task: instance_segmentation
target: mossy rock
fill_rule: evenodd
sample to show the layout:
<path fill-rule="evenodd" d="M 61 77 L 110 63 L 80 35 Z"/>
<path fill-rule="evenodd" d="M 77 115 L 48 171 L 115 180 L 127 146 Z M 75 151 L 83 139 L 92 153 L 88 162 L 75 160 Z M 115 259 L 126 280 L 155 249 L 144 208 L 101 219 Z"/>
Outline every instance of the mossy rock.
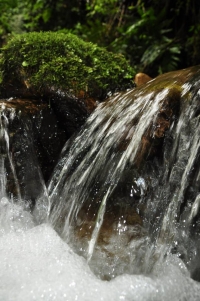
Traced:
<path fill-rule="evenodd" d="M 105 97 L 109 91 L 113 92 L 117 90 L 123 90 L 131 86 L 133 77 L 135 73 L 123 56 L 119 54 L 114 54 L 109 52 L 105 49 L 101 48 L 96 45 L 82 40 L 76 36 L 70 33 L 54 32 L 34 32 L 13 36 L 1 50 L 0 65 L 0 75 L 1 91 L 8 89 L 8 83 L 13 86 L 17 83 L 23 83 L 29 90 L 30 88 L 40 94 L 51 89 L 56 90 L 67 91 L 76 96 L 82 91 L 93 97 L 101 99 Z"/>

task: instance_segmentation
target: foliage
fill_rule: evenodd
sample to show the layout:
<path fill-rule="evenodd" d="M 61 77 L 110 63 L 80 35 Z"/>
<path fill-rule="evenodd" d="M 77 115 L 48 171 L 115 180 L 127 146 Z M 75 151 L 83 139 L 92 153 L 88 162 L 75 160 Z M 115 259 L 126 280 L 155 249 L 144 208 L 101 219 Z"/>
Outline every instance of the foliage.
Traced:
<path fill-rule="evenodd" d="M 0 17 L 0 25 L 4 31 L 8 33 L 12 32 L 16 33 L 20 32 L 33 31 L 57 30 L 65 28 L 71 28 L 79 21 L 83 21 L 84 17 L 84 0 L 72 0 L 74 1 L 66 0 L 67 1 L 61 0 L 56 1 L 48 0 L 0 0 L 0 8 L 3 13 Z"/>
<path fill-rule="evenodd" d="M 183 1 L 147 0 L 124 1 L 114 0 L 110 1 L 106 0 L 89 0 L 87 6 L 87 22 L 77 24 L 74 32 L 84 38 L 104 46 L 106 45 L 110 51 L 119 52 L 124 54 L 138 71 L 146 72 L 152 76 L 179 68 L 183 68 L 193 64 L 199 64 L 200 60 L 198 55 L 200 44 L 200 37 L 199 33 L 200 23 L 200 9 L 198 0 L 188 0 L 184 3 Z"/>
<path fill-rule="evenodd" d="M 17 2 L 16 0 L 12 0 L 8 1 L 4 0 L 6 1 L 0 1 L 0 8 L 1 12 L 0 23 L 0 34 L 1 40 L 3 40 L 5 35 L 9 32 L 11 31 L 10 21 L 9 21 L 12 16 L 12 12 L 15 7 L 17 6 Z"/>
<path fill-rule="evenodd" d="M 42 89 L 48 86 L 57 89 L 69 90 L 74 94 L 79 93 L 80 90 L 84 90 L 91 95 L 95 94 L 95 96 L 104 97 L 110 91 L 114 91 L 118 88 L 124 89 L 130 86 L 133 78 L 134 72 L 122 55 L 110 53 L 106 50 L 91 43 L 85 42 L 76 36 L 70 33 L 54 32 L 33 32 L 25 34 L 15 35 L 3 48 L 0 63 L 1 77 L 3 82 L 7 82 L 10 78 L 21 78 L 21 82 L 26 81 L 29 85 L 33 85 L 37 89 Z"/>
<path fill-rule="evenodd" d="M 139 71 L 146 72 L 153 76 L 168 71 L 200 63 L 199 53 L 200 43 L 200 11 L 199 0 L 187 0 L 184 2 L 180 0 L 113 0 L 59 0 L 55 1 L 49 0 L 5 0 L 0 2 L 0 6 L 2 13 L 0 17 L 0 29 L 2 41 L 5 41 L 5 36 L 10 33 L 17 32 L 47 31 L 68 30 L 86 40 L 107 48 L 110 52 L 121 53 L 130 61 L 131 65 Z"/>

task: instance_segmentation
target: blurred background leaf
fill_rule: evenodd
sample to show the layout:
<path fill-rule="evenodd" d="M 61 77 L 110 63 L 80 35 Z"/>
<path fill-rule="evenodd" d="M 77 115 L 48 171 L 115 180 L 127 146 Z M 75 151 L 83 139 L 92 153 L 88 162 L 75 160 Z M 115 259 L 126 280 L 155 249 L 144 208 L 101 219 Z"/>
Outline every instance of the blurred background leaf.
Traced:
<path fill-rule="evenodd" d="M 104 47 L 116 53 L 122 53 L 136 70 L 148 73 L 151 76 L 156 76 L 157 74 L 193 65 L 200 64 L 199 52 L 200 48 L 200 9 L 199 0 L 174 1 L 170 0 L 93 0 L 59 0 L 55 1 L 51 0 L 0 0 L 0 7 L 1 11 L 0 20 L 0 42 L 2 46 L 10 34 L 37 31 L 69 31 L 79 36 L 85 40 L 90 41 Z"/>

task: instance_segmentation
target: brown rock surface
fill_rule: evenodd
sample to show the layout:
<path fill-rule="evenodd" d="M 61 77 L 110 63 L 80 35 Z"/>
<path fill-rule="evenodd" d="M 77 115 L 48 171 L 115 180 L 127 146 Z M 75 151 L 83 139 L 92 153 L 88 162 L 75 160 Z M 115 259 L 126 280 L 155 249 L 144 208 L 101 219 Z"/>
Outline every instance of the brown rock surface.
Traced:
<path fill-rule="evenodd" d="M 146 74 L 144 73 L 137 73 L 135 76 L 135 77 L 134 81 L 137 87 L 142 85 L 150 81 L 151 79 L 152 81 L 152 78 Z"/>

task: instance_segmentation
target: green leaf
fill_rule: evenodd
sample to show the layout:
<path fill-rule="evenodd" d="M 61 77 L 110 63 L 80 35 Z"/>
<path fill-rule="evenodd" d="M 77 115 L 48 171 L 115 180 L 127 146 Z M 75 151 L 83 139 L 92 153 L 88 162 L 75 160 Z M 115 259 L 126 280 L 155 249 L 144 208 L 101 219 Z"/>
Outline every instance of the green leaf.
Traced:
<path fill-rule="evenodd" d="M 51 9 L 45 9 L 42 15 L 42 16 L 44 23 L 47 23 L 49 20 L 51 16 Z"/>
<path fill-rule="evenodd" d="M 177 47 L 171 47 L 170 50 L 171 54 L 172 53 L 180 54 L 180 49 Z"/>
<path fill-rule="evenodd" d="M 26 67 L 30 65 L 29 64 L 27 61 L 23 61 L 22 64 L 22 66 Z"/>

